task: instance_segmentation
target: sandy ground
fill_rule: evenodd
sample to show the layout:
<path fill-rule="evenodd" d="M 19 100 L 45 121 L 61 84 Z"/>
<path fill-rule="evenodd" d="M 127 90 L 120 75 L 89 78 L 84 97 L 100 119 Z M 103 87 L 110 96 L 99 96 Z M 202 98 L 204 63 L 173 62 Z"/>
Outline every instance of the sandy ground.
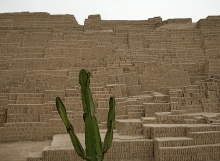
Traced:
<path fill-rule="evenodd" d="M 27 141 L 23 142 L 23 141 L 8 143 L 0 143 L 0 160 L 3 161 L 26 161 L 27 158 L 30 152 L 42 152 L 44 147 L 47 146 L 49 146 L 52 140 L 47 140 L 45 141 L 36 141 L 38 142 L 32 141 Z"/>

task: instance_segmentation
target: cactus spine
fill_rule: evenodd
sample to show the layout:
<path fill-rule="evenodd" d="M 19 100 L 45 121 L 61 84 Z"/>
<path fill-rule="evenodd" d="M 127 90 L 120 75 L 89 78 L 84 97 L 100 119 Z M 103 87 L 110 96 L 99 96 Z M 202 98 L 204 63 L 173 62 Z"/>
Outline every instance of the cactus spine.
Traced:
<path fill-rule="evenodd" d="M 58 112 L 62 119 L 70 136 L 73 145 L 78 155 L 83 159 L 89 161 L 101 161 L 104 159 L 104 155 L 110 147 L 112 143 L 113 137 L 113 132 L 115 120 L 115 101 L 113 97 L 110 97 L 109 102 L 109 110 L 107 124 L 107 130 L 104 141 L 103 145 L 102 146 L 101 138 L 98 126 L 97 120 L 94 113 L 95 113 L 95 107 L 90 89 L 89 87 L 90 83 L 90 79 L 91 73 L 87 72 L 85 71 L 87 70 L 82 69 L 79 74 L 79 82 L 81 86 L 82 103 L 84 112 L 83 117 L 85 124 L 85 140 L 86 150 L 85 152 L 78 138 L 74 132 L 74 129 L 69 120 L 67 117 L 66 110 L 64 105 L 59 97 L 56 98 L 56 105 Z"/>

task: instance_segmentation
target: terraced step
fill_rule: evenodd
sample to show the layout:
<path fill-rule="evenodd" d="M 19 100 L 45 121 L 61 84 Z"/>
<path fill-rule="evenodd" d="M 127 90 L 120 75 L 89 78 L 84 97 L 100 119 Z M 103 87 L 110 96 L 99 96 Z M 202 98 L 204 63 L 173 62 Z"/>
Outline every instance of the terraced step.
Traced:
<path fill-rule="evenodd" d="M 92 80 L 91 78 L 90 88 L 94 88 L 97 87 L 101 88 L 104 87 L 103 83 L 97 82 L 92 82 Z"/>
<path fill-rule="evenodd" d="M 127 105 L 128 111 L 129 112 L 143 112 L 143 105 Z"/>
<path fill-rule="evenodd" d="M 202 105 L 189 105 L 185 106 L 181 106 L 183 107 L 181 109 L 186 111 L 188 113 L 194 113 L 203 112 L 203 108 Z"/>
<path fill-rule="evenodd" d="M 70 113 L 66 116 L 70 119 L 82 119 L 83 117 L 83 112 L 79 112 L 81 113 Z M 61 119 L 60 115 L 58 114 L 56 115 L 52 115 L 53 118 L 50 119 Z"/>
<path fill-rule="evenodd" d="M 165 95 L 161 93 L 157 92 L 153 92 L 154 98 L 154 102 L 157 103 L 167 103 L 169 100 L 169 96 L 167 95 Z"/>
<path fill-rule="evenodd" d="M 202 145 L 184 146 L 166 147 L 159 147 L 159 148 L 155 150 L 155 161 L 165 161 L 163 160 L 172 161 L 177 161 L 175 160 L 182 161 L 193 161 L 191 160 L 200 161 L 215 161 L 220 160 L 220 155 L 219 151 L 220 147 L 220 143 L 216 144 L 210 144 Z"/>
<path fill-rule="evenodd" d="M 19 122 L 39 122 L 40 121 L 38 116 L 29 116 L 26 114 L 9 114 L 7 117 L 7 121 L 8 123 Z"/>
<path fill-rule="evenodd" d="M 128 115 L 128 119 L 140 119 L 140 118 L 145 116 L 144 110 L 142 105 L 127 105 Z"/>
<path fill-rule="evenodd" d="M 52 118 L 48 120 L 48 123 L 51 125 L 50 130 L 52 134 L 61 133 L 66 133 L 66 128 L 61 118 Z M 84 126 L 81 125 L 84 125 L 83 116 L 81 115 L 73 115 L 75 116 L 70 116 L 69 119 L 70 123 L 73 125 L 75 133 L 76 132 L 80 132 L 84 131 Z"/>
<path fill-rule="evenodd" d="M 186 136 L 185 129 L 186 124 L 143 124 L 143 133 L 145 137 L 151 139 L 159 137 L 184 137 Z"/>
<path fill-rule="evenodd" d="M 186 124 L 197 124 L 198 123 L 196 119 L 183 119 L 183 123 Z"/>
<path fill-rule="evenodd" d="M 17 97 L 16 103 L 19 104 L 42 104 L 44 100 L 43 101 L 44 95 L 44 93 L 19 93 L 18 92 Z"/>
<path fill-rule="evenodd" d="M 81 101 L 81 97 L 77 96 L 78 97 L 65 97 L 65 102 L 71 104 L 75 104 L 73 103 L 80 102 Z"/>
<path fill-rule="evenodd" d="M 208 139 L 206 138 L 210 139 L 213 139 L 218 138 L 216 139 L 220 138 L 220 131 L 205 131 L 201 132 L 193 132 L 187 133 L 187 136 L 192 138 L 199 139 Z"/>
<path fill-rule="evenodd" d="M 144 117 L 144 113 L 142 112 L 128 112 L 128 119 L 137 119 L 143 117 Z"/>
<path fill-rule="evenodd" d="M 93 86 L 95 87 L 90 87 L 91 91 L 95 91 L 100 92 L 105 90 L 104 87 L 97 87 Z"/>
<path fill-rule="evenodd" d="M 203 124 L 191 124 L 189 125 L 185 124 L 186 126 L 186 134 L 190 133 L 191 132 L 200 132 L 215 131 L 220 131 L 220 126 L 218 125 Z"/>
<path fill-rule="evenodd" d="M 69 76 L 72 77 L 77 77 L 78 79 L 79 75 L 80 69 L 78 69 L 75 67 L 74 69 L 70 69 L 69 72 Z"/>
<path fill-rule="evenodd" d="M 95 90 L 91 93 L 94 95 L 100 95 L 98 94 L 103 95 L 109 95 L 109 92 L 107 91 L 102 90 L 100 91 L 101 90 L 97 91 Z M 97 88 L 101 88 L 99 87 L 93 87 L 93 89 Z"/>
<path fill-rule="evenodd" d="M 66 111 L 67 115 L 68 116 L 81 114 L 82 116 L 83 112 L 82 110 L 79 111 Z M 59 116 L 59 115 L 58 111 L 52 111 L 52 115 L 55 117 Z"/>
<path fill-rule="evenodd" d="M 171 108 L 170 103 L 143 103 L 143 107 L 145 111 L 145 116 L 148 117 L 154 117 L 156 112 L 170 112 L 171 110 Z"/>
<path fill-rule="evenodd" d="M 115 123 L 115 128 L 120 134 L 127 135 L 141 135 L 143 133 L 142 126 L 142 121 L 139 119 L 125 119 L 123 120 L 116 120 Z"/>
<path fill-rule="evenodd" d="M 75 111 L 73 112 L 78 111 L 82 111 L 83 109 L 82 104 L 79 102 L 70 103 L 68 102 L 63 102 L 64 106 L 65 104 L 66 111 Z M 56 110 L 56 107 L 53 109 Z M 57 111 L 52 111 L 55 112 Z"/>
<path fill-rule="evenodd" d="M 158 137 L 154 138 L 155 143 L 155 147 L 157 148 L 164 147 L 172 147 L 185 146 L 194 145 L 194 143 L 193 138 L 187 137 Z"/>
<path fill-rule="evenodd" d="M 216 131 L 220 131 L 220 127 L 219 125 L 201 124 L 143 124 L 143 133 L 145 137 L 150 138 L 165 137 L 184 137 L 189 135 L 189 133 L 194 132 L 199 132 Z"/>
<path fill-rule="evenodd" d="M 119 120 L 128 119 L 128 115 L 116 115 L 116 119 Z"/>
<path fill-rule="evenodd" d="M 104 98 L 109 99 L 110 98 L 110 94 L 105 92 L 101 92 L 103 91 L 99 92 L 97 90 L 97 92 L 93 94 L 93 99 L 97 100 L 95 99 L 100 100 L 98 99 L 103 98 L 106 99 Z"/>
<path fill-rule="evenodd" d="M 141 122 L 142 120 L 143 124 L 156 124 L 157 122 L 157 118 L 155 117 L 141 117 Z"/>
<path fill-rule="evenodd" d="M 220 120 L 212 119 L 209 120 L 211 124 L 219 124 L 220 126 Z"/>
<path fill-rule="evenodd" d="M 42 152 L 32 152 L 30 153 L 29 153 L 27 161 L 33 161 L 37 160 L 42 156 Z"/>
<path fill-rule="evenodd" d="M 8 142 L 22 140 L 43 140 L 49 138 L 51 134 L 51 130 L 49 127 L 49 123 L 45 122 L 17 122 L 13 123 L 5 123 L 3 128 L 0 129 L 0 142 Z M 2 134 L 4 135 L 1 135 Z"/>

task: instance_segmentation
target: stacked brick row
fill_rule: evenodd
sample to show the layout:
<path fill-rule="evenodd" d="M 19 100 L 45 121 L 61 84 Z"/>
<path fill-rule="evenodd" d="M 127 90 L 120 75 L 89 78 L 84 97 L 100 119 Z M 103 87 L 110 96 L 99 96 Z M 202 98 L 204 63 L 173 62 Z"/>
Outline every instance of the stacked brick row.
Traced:
<path fill-rule="evenodd" d="M 152 140 L 144 139 L 128 140 L 124 140 L 116 139 L 114 140 L 113 140 L 111 148 L 108 151 L 105 155 L 105 156 L 104 160 L 108 161 L 112 160 L 125 159 L 129 160 L 131 158 L 140 158 L 145 160 L 150 161 L 153 159 L 153 142 Z M 59 150 L 50 150 L 50 146 L 43 151 L 43 153 L 41 157 L 30 157 L 26 160 L 29 161 L 58 161 L 62 160 L 75 161 L 81 161 L 82 159 L 76 154 L 75 150 L 71 149 Z"/>
<path fill-rule="evenodd" d="M 219 152 L 218 152 L 220 147 L 219 140 L 219 126 L 211 126 L 205 125 L 197 126 L 194 125 L 190 126 L 186 126 L 185 128 L 186 136 L 188 137 L 179 137 L 173 138 L 169 137 L 159 138 L 155 138 L 155 159 L 156 161 L 175 160 L 208 160 L 218 160 L 219 158 Z"/>

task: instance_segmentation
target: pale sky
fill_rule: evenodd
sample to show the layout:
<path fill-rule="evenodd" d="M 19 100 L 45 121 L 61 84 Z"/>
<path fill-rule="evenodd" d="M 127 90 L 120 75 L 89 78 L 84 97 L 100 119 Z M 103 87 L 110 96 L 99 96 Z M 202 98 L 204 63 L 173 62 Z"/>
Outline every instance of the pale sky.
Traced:
<path fill-rule="evenodd" d="M 85 20 L 89 15 L 94 14 L 101 14 L 102 20 L 146 20 L 149 18 L 160 16 L 164 20 L 171 18 L 192 18 L 193 22 L 196 22 L 200 19 L 205 18 L 210 15 L 220 15 L 220 0 L 77 0 L 14 0 L 0 0 L 0 13 L 9 12 L 20 12 L 24 11 L 35 12 L 47 12 L 51 14 L 69 14 L 74 15 L 79 24 L 83 25 Z"/>

